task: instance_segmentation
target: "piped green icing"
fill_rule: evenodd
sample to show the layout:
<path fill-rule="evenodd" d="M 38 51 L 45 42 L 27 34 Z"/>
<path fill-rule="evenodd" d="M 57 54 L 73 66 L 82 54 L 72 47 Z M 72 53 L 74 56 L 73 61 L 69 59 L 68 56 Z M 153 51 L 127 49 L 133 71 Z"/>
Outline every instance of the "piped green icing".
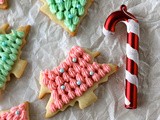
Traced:
<path fill-rule="evenodd" d="M 84 15 L 85 11 L 85 6 L 87 2 L 87 0 L 46 0 L 49 6 L 51 13 L 56 15 L 57 19 L 64 21 L 65 26 L 71 31 L 75 31 L 76 27 L 78 24 L 80 20 L 80 17 Z"/>
<path fill-rule="evenodd" d="M 56 2 L 53 0 L 47 0 L 48 5 L 49 4 L 52 4 Z"/>
<path fill-rule="evenodd" d="M 69 10 L 71 8 L 72 4 L 71 0 L 66 0 L 62 3 L 64 3 L 64 6 L 66 10 Z"/>
<path fill-rule="evenodd" d="M 64 22 L 66 26 L 70 26 L 72 23 L 71 19 L 65 19 Z"/>
<path fill-rule="evenodd" d="M 10 71 L 11 71 L 15 61 L 16 61 L 18 56 L 18 52 L 22 44 L 22 40 L 24 36 L 24 32 L 18 31 L 16 31 L 12 30 L 12 33 L 8 34 L 0 34 L 0 90 L 4 86 Z"/>
<path fill-rule="evenodd" d="M 79 3 L 78 0 L 72 0 L 72 5 L 75 9 Z"/>
<path fill-rule="evenodd" d="M 59 11 L 59 13 L 58 11 L 56 15 L 59 20 L 63 20 L 64 16 L 64 13 L 61 11 Z"/>
<path fill-rule="evenodd" d="M 78 9 L 78 14 L 79 16 L 83 15 L 85 11 L 83 7 L 79 8 Z"/>
<path fill-rule="evenodd" d="M 65 10 L 64 12 L 65 20 L 69 18 L 68 17 L 70 13 L 69 11 Z"/>
<path fill-rule="evenodd" d="M 88 2 L 85 0 L 79 0 L 79 1 L 82 6 L 86 6 L 84 5 Z"/>
<path fill-rule="evenodd" d="M 57 3 L 58 9 L 59 11 L 63 11 L 65 8 L 63 3 L 59 3 L 58 5 Z"/>
<path fill-rule="evenodd" d="M 79 17 L 75 16 L 72 21 L 74 25 L 77 25 L 79 21 Z"/>
<path fill-rule="evenodd" d="M 50 6 L 50 10 L 54 15 L 58 10 L 58 9 L 57 5 L 53 4 L 51 4 Z"/>
<path fill-rule="evenodd" d="M 69 29 L 73 32 L 76 28 L 77 27 L 73 24 L 72 23 L 69 27 Z"/>
<path fill-rule="evenodd" d="M 70 12 L 73 16 L 77 16 L 77 9 L 76 8 L 72 8 L 71 7 Z"/>

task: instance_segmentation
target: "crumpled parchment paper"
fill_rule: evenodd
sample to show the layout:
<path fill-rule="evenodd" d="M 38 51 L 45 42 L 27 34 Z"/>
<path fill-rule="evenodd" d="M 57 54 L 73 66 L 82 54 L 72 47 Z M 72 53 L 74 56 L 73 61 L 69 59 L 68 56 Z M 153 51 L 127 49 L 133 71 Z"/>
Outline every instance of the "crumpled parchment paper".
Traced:
<path fill-rule="evenodd" d="M 28 65 L 23 76 L 17 81 L 13 76 L 11 81 L 8 83 L 6 89 L 0 99 L 0 109 L 6 109 L 19 104 L 27 100 L 31 102 L 30 113 L 31 120 L 44 120 L 45 108 L 49 98 L 49 95 L 42 100 L 38 100 L 38 95 L 40 86 L 38 80 L 40 71 L 46 69 L 51 69 L 59 64 L 64 59 L 65 59 L 71 47 L 77 45 L 88 48 L 91 50 L 97 50 L 101 52 L 101 55 L 96 60 L 101 63 L 114 63 L 120 66 L 118 72 L 110 77 L 108 82 L 100 86 L 95 92 L 98 97 L 97 101 L 86 109 L 82 110 L 75 106 L 71 107 L 48 120 L 121 120 L 160 120 L 160 68 L 159 70 L 160 62 L 160 22 L 160 0 L 132 0 L 128 1 L 112 0 L 96 0 L 89 10 L 89 14 L 84 19 L 80 26 L 78 34 L 76 37 L 71 37 L 58 25 L 53 22 L 45 15 L 38 10 L 43 4 L 38 0 L 9 0 L 10 7 L 9 10 L 5 11 L 0 10 L 0 24 L 8 22 L 14 29 L 19 26 L 29 24 L 32 26 L 27 43 L 23 50 L 22 58 L 28 60 Z M 127 36 L 126 27 L 122 23 L 117 25 L 115 35 L 108 38 L 102 34 L 102 28 L 105 20 L 110 13 L 118 9 L 122 3 L 126 4 L 128 7 L 128 11 L 135 15 L 138 19 L 140 24 L 140 52 L 139 83 L 138 106 L 137 110 L 129 110 L 124 108 L 124 92 L 125 58 L 125 47 Z"/>

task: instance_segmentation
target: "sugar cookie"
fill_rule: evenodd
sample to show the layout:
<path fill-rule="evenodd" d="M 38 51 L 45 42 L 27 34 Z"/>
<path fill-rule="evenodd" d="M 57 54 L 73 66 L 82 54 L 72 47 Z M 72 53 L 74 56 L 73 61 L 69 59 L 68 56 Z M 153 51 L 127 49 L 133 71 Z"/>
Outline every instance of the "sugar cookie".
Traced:
<path fill-rule="evenodd" d="M 93 2 L 93 0 L 40 0 L 42 1 L 44 5 L 39 9 L 48 16 L 52 20 L 56 23 L 63 27 L 71 36 L 75 36 L 78 30 L 78 26 L 79 26 L 82 20 L 86 15 L 88 11 L 89 8 Z"/>
<path fill-rule="evenodd" d="M 30 120 L 29 115 L 29 102 L 25 102 L 25 103 L 19 105 L 11 108 L 11 109 L 3 111 L 0 111 L 0 120 Z"/>
<path fill-rule="evenodd" d="M 30 30 L 30 26 L 29 25 L 24 27 L 20 27 L 16 30 L 12 30 L 12 32 L 8 34 L 6 33 L 9 27 L 9 26 L 7 23 L 0 28 L 0 92 L 5 89 L 6 83 L 6 82 L 10 80 L 10 74 L 13 74 L 16 78 L 20 78 L 22 75 L 24 71 L 27 64 L 27 61 L 25 60 L 21 60 L 20 58 L 22 51 L 21 51 L 26 42 L 26 39 Z"/>
<path fill-rule="evenodd" d="M 97 52 L 90 52 L 89 50 L 82 48 L 78 46 L 75 46 L 70 50 L 69 55 L 60 65 L 52 70 L 46 70 L 40 73 L 40 84 L 41 86 L 39 96 L 40 99 L 44 97 L 47 93 L 51 93 L 51 96 L 46 107 L 47 112 L 46 113 L 46 118 L 52 117 L 60 111 L 64 111 L 67 107 L 71 106 L 75 106 L 74 105 L 77 100 L 79 103 L 79 107 L 82 109 L 90 105 L 97 100 L 97 96 L 95 95 L 93 91 L 97 88 L 99 84 L 106 82 L 108 80 L 108 76 L 112 74 L 117 71 L 117 66 L 112 64 L 98 64 L 97 62 L 93 62 L 93 59 L 99 55 L 101 53 Z"/>

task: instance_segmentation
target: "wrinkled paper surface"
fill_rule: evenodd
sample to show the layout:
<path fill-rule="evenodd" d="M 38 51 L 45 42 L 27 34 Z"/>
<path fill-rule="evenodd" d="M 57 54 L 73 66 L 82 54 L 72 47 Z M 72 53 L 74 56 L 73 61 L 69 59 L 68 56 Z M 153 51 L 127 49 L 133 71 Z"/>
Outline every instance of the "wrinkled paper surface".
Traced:
<path fill-rule="evenodd" d="M 40 71 L 58 66 L 61 61 L 65 59 L 71 47 L 77 45 L 88 48 L 91 50 L 97 50 L 101 52 L 101 55 L 95 60 L 101 63 L 111 63 L 118 64 L 120 67 L 117 73 L 111 76 L 108 82 L 101 85 L 99 87 L 94 93 L 98 96 L 98 100 L 95 103 L 83 110 L 80 110 L 77 106 L 71 107 L 48 120 L 121 120 L 160 120 L 160 68 L 159 70 L 160 62 L 160 53 L 159 49 L 160 43 L 160 0 L 134 0 L 130 1 L 108 0 L 96 0 L 89 10 L 89 13 L 82 22 L 79 29 L 77 37 L 71 37 L 58 25 L 53 22 L 45 15 L 38 10 L 43 4 L 38 0 L 9 0 L 10 9 L 5 11 L 0 10 L 0 24 L 8 22 L 15 30 L 18 26 L 30 24 L 32 26 L 27 43 L 23 50 L 22 59 L 27 59 L 28 65 L 22 77 L 17 81 L 13 76 L 12 79 L 7 85 L 6 89 L 0 98 L 0 109 L 6 109 L 19 104 L 25 101 L 31 101 L 30 112 L 31 120 L 44 120 L 45 111 L 45 107 L 48 101 L 50 95 L 46 96 L 43 100 L 38 100 L 38 95 L 40 87 L 38 80 Z M 115 35 L 107 38 L 102 33 L 102 28 L 105 20 L 110 13 L 118 9 L 123 2 L 128 6 L 128 11 L 135 15 L 138 19 L 140 24 L 140 52 L 139 82 L 138 107 L 136 110 L 129 110 L 124 108 L 124 92 L 125 58 L 125 47 L 127 36 L 126 27 L 122 23 L 117 25 Z"/>

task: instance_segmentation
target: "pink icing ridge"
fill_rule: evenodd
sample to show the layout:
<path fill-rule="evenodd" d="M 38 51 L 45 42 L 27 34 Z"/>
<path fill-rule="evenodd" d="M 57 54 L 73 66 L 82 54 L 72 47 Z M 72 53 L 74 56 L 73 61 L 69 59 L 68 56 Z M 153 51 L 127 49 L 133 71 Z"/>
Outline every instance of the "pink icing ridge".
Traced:
<path fill-rule="evenodd" d="M 0 4 L 3 4 L 4 2 L 4 0 L 0 0 Z"/>
<path fill-rule="evenodd" d="M 93 86 L 95 82 L 97 82 L 102 78 L 108 73 L 112 70 L 111 69 L 109 65 L 105 64 L 99 64 L 96 62 L 91 63 L 92 61 L 91 56 L 85 52 L 82 48 L 78 46 L 75 46 L 70 50 L 69 55 L 64 62 L 63 62 L 57 67 L 52 70 L 45 70 L 43 73 L 43 84 L 48 88 L 51 90 L 51 96 L 54 101 L 51 105 L 50 108 L 52 112 L 54 112 L 61 108 L 66 104 L 68 103 L 76 97 L 80 96 L 91 87 Z M 63 68 L 65 72 L 61 73 L 60 74 L 60 69 Z M 80 85 L 77 84 L 77 80 L 82 82 L 81 83 Z M 76 57 L 76 62 L 71 61 L 74 59 L 75 59 Z M 95 74 L 91 75 L 90 76 L 90 72 L 92 72 Z M 63 89 L 61 88 L 62 86 L 66 88 Z"/>
<path fill-rule="evenodd" d="M 22 104 L 18 105 L 20 106 L 12 107 L 8 112 L 4 112 L 4 113 L 0 115 L 0 120 L 28 120 L 27 115 L 26 107 L 24 103 Z"/>

